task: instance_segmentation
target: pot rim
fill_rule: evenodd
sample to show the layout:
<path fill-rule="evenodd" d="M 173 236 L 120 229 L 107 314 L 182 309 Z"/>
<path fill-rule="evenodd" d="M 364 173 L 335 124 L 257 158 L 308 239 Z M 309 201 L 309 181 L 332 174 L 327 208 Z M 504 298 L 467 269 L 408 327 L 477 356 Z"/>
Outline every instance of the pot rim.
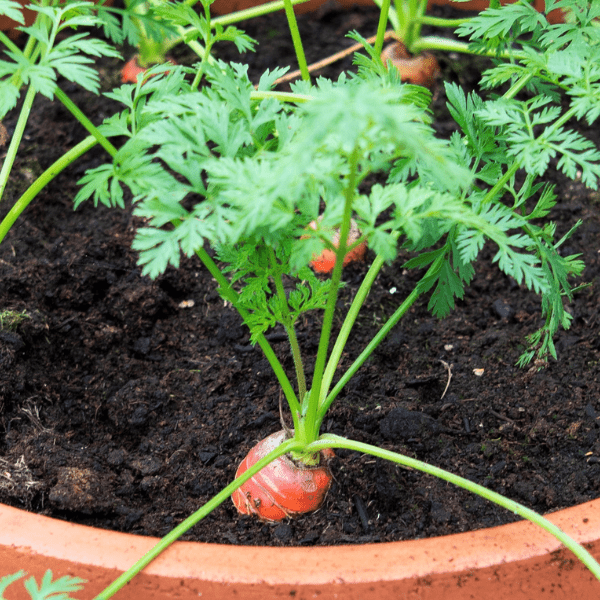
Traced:
<path fill-rule="evenodd" d="M 211 581 L 231 581 L 231 565 L 235 565 L 235 582 L 247 584 L 280 584 L 309 583 L 315 585 L 337 582 L 360 583 L 375 581 L 394 581 L 442 573 L 455 573 L 540 557 L 561 549 L 563 545 L 550 534 L 526 520 L 485 529 L 433 538 L 373 544 L 320 547 L 273 547 L 239 546 L 198 542 L 176 542 L 145 569 L 144 574 L 186 579 L 200 576 Z M 157 542 L 157 538 L 97 529 L 27 512 L 23 510 L 0 504 L 0 558 L 3 546 L 19 552 L 91 566 L 122 571 L 144 554 Z M 548 514 L 549 519 L 580 543 L 589 543 L 600 539 L 600 499 Z"/>

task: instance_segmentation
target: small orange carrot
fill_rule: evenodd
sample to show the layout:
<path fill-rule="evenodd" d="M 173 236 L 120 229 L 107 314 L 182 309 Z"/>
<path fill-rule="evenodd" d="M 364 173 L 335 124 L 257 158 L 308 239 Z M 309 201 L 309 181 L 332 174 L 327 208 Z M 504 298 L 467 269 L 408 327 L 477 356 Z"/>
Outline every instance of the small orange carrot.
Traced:
<path fill-rule="evenodd" d="M 318 509 L 324 500 L 332 481 L 332 475 L 326 462 L 335 455 L 331 449 L 321 451 L 321 464 L 313 467 L 297 463 L 286 455 L 278 458 L 256 474 L 232 494 L 232 500 L 239 513 L 257 516 L 262 521 L 279 521 L 287 517 L 292 517 Z M 282 430 L 271 435 L 261 441 L 250 450 L 238 468 L 236 478 L 284 441 L 288 435 Z"/>
<path fill-rule="evenodd" d="M 139 65 L 137 54 L 127 62 L 121 70 L 121 79 L 122 83 L 137 83 L 138 76 L 142 75 L 147 70 Z"/>
<path fill-rule="evenodd" d="M 121 79 L 122 83 L 137 83 L 139 76 L 144 74 L 147 70 L 147 67 L 142 67 L 139 63 L 139 55 L 136 54 L 128 61 L 121 70 Z M 173 64 L 176 62 L 171 59 L 167 59 Z"/>
<path fill-rule="evenodd" d="M 385 47 L 380 57 L 386 67 L 388 62 L 398 69 L 402 81 L 432 89 L 436 81 L 440 74 L 440 69 L 437 60 L 431 53 L 426 52 L 412 57 L 408 52 L 404 44 L 400 42 L 395 42 Z"/>
<path fill-rule="evenodd" d="M 336 259 L 336 255 L 333 250 L 326 248 L 309 263 L 315 272 L 328 273 L 332 271 L 335 265 Z M 366 242 L 362 242 L 345 255 L 343 261 L 343 267 L 354 261 L 363 260 L 365 255 L 367 246 Z M 354 220 L 352 220 L 350 230 L 347 241 L 347 245 L 351 245 L 360 238 L 360 232 Z M 331 241 L 336 248 L 339 246 L 339 229 L 337 229 Z M 314 221 L 309 224 L 309 228 L 316 229 L 318 224 Z"/>

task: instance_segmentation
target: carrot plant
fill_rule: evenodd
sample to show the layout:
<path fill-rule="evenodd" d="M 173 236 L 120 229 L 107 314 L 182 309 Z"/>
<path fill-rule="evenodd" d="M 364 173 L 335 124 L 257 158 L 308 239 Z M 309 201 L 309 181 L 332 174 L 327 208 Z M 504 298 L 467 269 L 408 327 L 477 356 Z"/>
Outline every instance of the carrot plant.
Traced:
<path fill-rule="evenodd" d="M 62 103 L 91 135 L 70 151 L 39 178 L 17 201 L 0 224 L 0 243 L 18 217 L 43 186 L 72 161 L 99 142 L 110 154 L 116 152 L 115 148 L 74 103 L 57 83 L 60 76 L 96 94 L 100 91 L 100 78 L 92 63 L 99 57 L 120 57 L 119 53 L 109 44 L 90 35 L 89 29 L 83 32 L 77 31 L 84 28 L 94 28 L 100 24 L 94 3 L 72 0 L 65 3 L 51 2 L 30 6 L 38 14 L 33 25 L 19 28 L 29 37 L 21 50 L 4 32 L 0 31 L 0 42 L 5 50 L 5 60 L 0 60 L 0 121 L 14 108 L 25 90 L 16 125 L 0 170 L 0 200 L 1 202 L 19 149 L 35 98 L 39 94 Z M 24 23 L 21 5 L 13 0 L 0 0 L 0 12 L 20 23 Z M 75 31 L 73 35 L 64 37 L 64 32 Z"/>
<path fill-rule="evenodd" d="M 97 57 L 120 57 L 120 53 L 111 44 L 90 35 L 100 28 L 117 43 L 131 37 L 133 42 L 137 39 L 132 32 L 136 29 L 125 17 L 120 25 L 117 18 L 108 8 L 89 2 L 74 0 L 59 3 L 54 0 L 46 4 L 31 6 L 39 14 L 32 26 L 20 28 L 28 37 L 23 49 L 16 45 L 5 33 L 0 31 L 0 42 L 4 47 L 6 60 L 0 60 L 0 123 L 7 113 L 15 108 L 20 98 L 24 95 L 16 125 L 0 170 L 0 199 L 1 203 L 19 149 L 35 98 L 39 94 L 62 103 L 90 134 L 46 169 L 17 200 L 0 223 L 0 243 L 23 211 L 48 183 L 73 162 L 98 144 L 112 157 L 118 152 L 109 138 L 113 133 L 100 131 L 75 104 L 58 84 L 60 76 L 96 94 L 100 92 L 100 78 L 93 64 Z M 203 2 L 205 16 L 196 13 L 186 4 L 162 6 L 163 22 L 174 28 L 186 29 L 183 34 L 189 45 L 199 53 L 198 80 L 206 62 L 211 62 L 211 50 L 218 42 L 233 42 L 241 52 L 253 48 L 253 40 L 232 25 L 211 22 L 209 11 L 211 1 L 207 0 Z M 12 0 L 0 0 L 0 13 L 24 24 L 23 6 Z M 146 27 L 158 36 L 161 30 L 155 19 L 146 18 Z M 166 70 L 167 66 L 156 66 L 154 73 Z M 73 31 L 77 32 L 69 36 L 63 34 Z M 77 31 L 86 27 L 86 32 Z"/>
<path fill-rule="evenodd" d="M 432 88 L 440 72 L 437 60 L 431 51 L 472 55 L 481 54 L 492 57 L 502 57 L 509 60 L 519 54 L 519 50 L 513 43 L 518 40 L 524 32 L 519 26 L 521 18 L 530 21 L 532 17 L 533 0 L 518 0 L 516 8 L 511 11 L 511 22 L 499 25 L 508 13 L 501 11 L 500 0 L 490 0 L 488 10 L 481 12 L 494 22 L 494 27 L 501 26 L 503 31 L 503 43 L 492 47 L 470 44 L 460 38 L 477 17 L 437 17 L 427 13 L 428 0 L 373 0 L 382 9 L 375 48 L 385 63 L 389 62 L 397 68 L 405 81 Z M 564 22 L 568 10 L 570 12 L 572 3 L 568 0 L 558 1 L 552 0 L 545 3 L 545 12 L 535 17 L 540 28 L 549 23 Z M 422 30 L 425 25 L 448 31 L 448 35 L 423 35 Z M 440 3 L 459 9 L 466 0 L 448 0 Z M 384 39 L 396 40 L 383 48 Z M 386 31 L 388 22 L 392 25 L 392 29 Z M 504 48 L 501 52 L 500 45 Z"/>
<path fill-rule="evenodd" d="M 575 0 L 577 24 L 551 26 L 531 7 L 523 3 L 482 14 L 462 26 L 474 48 L 509 52 L 505 34 L 516 28 L 521 49 L 508 63 L 502 60 L 483 74 L 484 97 L 446 84 L 448 107 L 458 128 L 448 141 L 436 137 L 428 110 L 431 94 L 424 87 L 402 84 L 398 72 L 385 70 L 376 49 L 365 43 L 366 55 L 357 56 L 358 73 L 294 84 L 290 94 L 271 89 L 283 70 L 264 73 L 255 89 L 244 65 L 214 61 L 200 71 L 181 69 L 108 94 L 126 107 L 104 125 L 105 131 L 128 138 L 111 162 L 87 171 L 75 201 L 123 206 L 127 189 L 134 200 L 134 214 L 144 220 L 133 241 L 144 274 L 154 278 L 180 263 L 181 255 L 196 255 L 215 279 L 221 296 L 238 311 L 274 370 L 293 424 L 256 445 L 243 462 L 234 481 L 165 537 L 157 546 L 97 597 L 108 598 L 173 541 L 231 495 L 238 510 L 268 521 L 315 509 L 326 494 L 330 479 L 326 463 L 333 447 L 365 452 L 437 476 L 480 495 L 540 525 L 561 540 L 600 579 L 600 567 L 583 548 L 535 512 L 481 486 L 401 454 L 320 431 L 324 418 L 351 378 L 408 310 L 424 296 L 433 315 L 446 317 L 474 277 L 477 258 L 485 245 L 492 245 L 498 270 L 541 297 L 542 324 L 519 363 L 556 358 L 553 338 L 559 327 L 569 328 L 571 317 L 562 304 L 575 292 L 570 280 L 585 268 L 578 255 L 561 254 L 561 247 L 576 228 L 556 239 L 556 226 L 547 218 L 558 198 L 543 178 L 551 164 L 568 176 L 596 189 L 600 175 L 600 153 L 593 143 L 569 126 L 575 118 L 592 125 L 600 114 L 600 70 L 596 67 L 600 43 L 600 31 L 592 22 L 597 13 L 583 0 Z M 340 373 L 341 357 L 359 313 L 382 266 L 398 258 L 399 252 L 410 255 L 403 268 L 420 271 L 420 280 L 348 368 Z M 333 326 L 346 256 L 366 240 L 372 257 L 336 337 Z M 294 328 L 299 318 L 309 310 L 323 313 L 316 355 L 304 356 Z M 277 324 L 286 330 L 295 375 L 286 372 L 264 334 Z M 318 277 L 308 265 L 325 247 L 336 255 L 331 277 Z M 353 222 L 361 233 L 349 239 Z"/>
<path fill-rule="evenodd" d="M 393 37 L 402 43 L 410 54 L 417 54 L 426 50 L 434 50 L 472 54 L 475 49 L 463 40 L 457 39 L 461 35 L 460 28 L 478 18 L 465 16 L 452 18 L 437 17 L 427 13 L 428 0 L 405 0 L 401 1 L 383 0 L 374 0 L 376 4 L 382 8 L 384 16 L 389 9 L 388 18 L 392 26 Z M 504 31 L 507 41 L 514 41 L 520 36 L 519 21 L 521 17 L 530 18 L 534 2 L 527 0 L 518 0 L 516 8 L 511 11 L 512 27 Z M 505 17 L 506 13 L 498 0 L 490 0 L 488 9 L 480 13 L 496 21 L 496 26 Z M 568 0 L 545 2 L 545 11 L 537 17 L 541 27 L 546 21 L 546 15 L 557 9 L 570 9 L 572 3 Z M 447 30 L 452 35 L 448 36 L 434 35 L 422 35 L 423 26 L 430 26 Z M 444 3 L 450 7 L 461 8 L 461 3 L 469 0 L 450 0 Z"/>
<path fill-rule="evenodd" d="M 183 0 L 179 2 L 168 2 L 164 0 L 125 0 L 124 7 L 104 6 L 98 15 L 102 18 L 104 31 L 114 43 L 119 44 L 126 42 L 137 49 L 137 53 L 122 67 L 121 74 L 123 83 L 135 83 L 139 75 L 144 73 L 150 66 L 172 61 L 167 55 L 175 46 L 184 43 L 201 57 L 212 48 L 215 42 L 229 39 L 237 44 L 241 52 L 252 48 L 252 43 L 248 40 L 242 44 L 243 37 L 233 26 L 236 23 L 284 9 L 290 26 L 290 31 L 298 56 L 298 62 L 303 74 L 307 74 L 306 65 L 293 7 L 309 0 L 275 0 L 267 3 L 214 18 L 210 17 L 211 3 L 200 0 Z M 207 23 L 211 24 L 207 30 Z"/>
<path fill-rule="evenodd" d="M 252 343 L 260 345 L 280 385 L 291 423 L 249 451 L 234 481 L 161 540 L 159 544 L 97 597 L 109 598 L 166 547 L 231 496 L 238 510 L 269 520 L 317 509 L 331 481 L 327 463 L 334 447 L 360 451 L 429 473 L 480 495 L 540 525 L 561 540 L 600 580 L 600 567 L 588 552 L 548 521 L 522 505 L 456 475 L 395 452 L 320 431 L 328 411 L 351 378 L 408 310 L 426 296 L 433 315 L 446 317 L 474 277 L 477 259 L 485 245 L 495 247 L 494 262 L 502 273 L 540 296 L 544 321 L 519 363 L 557 358 L 552 339 L 560 327 L 569 328 L 570 317 L 563 304 L 575 291 L 571 282 L 585 268 L 577 255 L 563 255 L 560 249 L 573 230 L 556 239 L 556 226 L 547 218 L 557 199 L 544 177 L 551 163 L 568 177 L 595 188 L 600 176 L 600 153 L 594 144 L 569 126 L 576 118 L 592 125 L 600 114 L 599 30 L 593 22 L 598 10 L 583 0 L 572 0 L 574 23 L 552 26 L 530 6 L 523 3 L 490 10 L 462 24 L 459 33 L 469 37 L 469 51 L 498 55 L 498 62 L 482 76 L 484 96 L 447 84 L 448 109 L 456 121 L 456 131 L 448 141 L 437 138 L 428 109 L 432 95 L 424 87 L 403 84 L 397 71 L 385 69 L 379 54 L 385 27 L 380 27 L 374 48 L 363 41 L 366 54 L 357 56 L 358 73 L 293 84 L 291 93 L 276 92 L 273 86 L 285 69 L 266 72 L 255 87 L 247 75 L 247 66 L 210 59 L 212 23 L 209 11 L 199 14 L 196 29 L 204 43 L 199 63 L 191 67 L 156 67 L 134 85 L 125 85 L 106 94 L 125 108 L 95 129 L 89 145 L 104 139 L 111 161 L 86 172 L 74 205 L 87 201 L 122 207 L 128 194 L 134 201 L 134 214 L 144 220 L 133 241 L 145 276 L 158 277 L 169 267 L 179 268 L 181 255 L 196 255 L 213 276 L 222 297 L 239 312 L 250 331 Z M 400 255 L 410 255 L 403 267 L 422 273 L 416 285 L 345 371 L 340 370 L 341 358 L 360 311 L 382 266 Z M 336 336 L 334 322 L 346 256 L 367 241 L 371 260 Z M 296 332 L 296 323 L 308 311 L 321 311 L 321 329 L 315 356 L 304 356 Z M 274 326 L 284 327 L 295 372 L 287 373 L 264 334 Z M 325 248 L 336 256 L 331 278 L 316 275 L 309 265 Z M 16 78 L 35 87 L 37 72 L 30 60 Z M 183 28 L 180 11 L 168 4 L 161 13 Z M 117 150 L 107 140 L 113 137 L 125 140 Z M 238 42 L 244 44 L 241 31 L 229 30 Z M 80 147 L 63 162 L 67 165 L 79 155 Z M 9 47 L 18 63 L 22 54 Z M 349 237 L 354 222 L 359 236 Z M 554 8 L 565 2 L 548 2 Z"/>

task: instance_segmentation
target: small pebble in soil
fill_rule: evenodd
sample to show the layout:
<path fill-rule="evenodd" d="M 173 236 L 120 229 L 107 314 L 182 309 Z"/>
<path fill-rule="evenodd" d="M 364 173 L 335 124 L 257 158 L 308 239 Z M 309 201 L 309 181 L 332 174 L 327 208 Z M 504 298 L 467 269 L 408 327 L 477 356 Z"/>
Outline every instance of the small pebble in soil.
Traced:
<path fill-rule="evenodd" d="M 163 463 L 158 459 L 149 455 L 148 457 L 138 458 L 131 461 L 130 466 L 134 469 L 138 471 L 144 476 L 155 475 L 160 469 Z"/>
<path fill-rule="evenodd" d="M 206 465 L 207 464 L 218 455 L 216 451 L 202 450 L 198 452 L 198 457 L 202 463 Z"/>
<path fill-rule="evenodd" d="M 84 468 L 64 467 L 58 470 L 57 482 L 50 491 L 48 496 L 51 503 L 63 510 L 70 510 L 88 513 L 101 509 L 105 501 L 109 501 L 106 492 L 106 486 L 102 485 L 100 480 L 92 470 Z"/>
<path fill-rule="evenodd" d="M 144 355 L 148 354 L 151 344 L 151 338 L 147 337 L 142 337 L 137 339 L 134 343 L 133 348 L 134 352 L 139 354 Z"/>
<path fill-rule="evenodd" d="M 219 456 L 214 462 L 214 467 L 222 469 L 228 466 L 231 462 L 231 457 L 227 456 Z"/>
<path fill-rule="evenodd" d="M 120 449 L 116 449 L 108 453 L 106 459 L 108 464 L 113 467 L 117 467 L 122 465 L 125 459 L 125 454 L 124 450 Z"/>
<path fill-rule="evenodd" d="M 499 318 L 504 319 L 511 319 L 515 313 L 515 309 L 505 300 L 501 299 L 497 299 L 493 304 L 493 309 L 495 313 Z"/>
<path fill-rule="evenodd" d="M 141 480 L 140 485 L 141 490 L 145 492 L 149 492 L 157 489 L 160 485 L 162 478 L 158 476 L 146 476 Z"/>

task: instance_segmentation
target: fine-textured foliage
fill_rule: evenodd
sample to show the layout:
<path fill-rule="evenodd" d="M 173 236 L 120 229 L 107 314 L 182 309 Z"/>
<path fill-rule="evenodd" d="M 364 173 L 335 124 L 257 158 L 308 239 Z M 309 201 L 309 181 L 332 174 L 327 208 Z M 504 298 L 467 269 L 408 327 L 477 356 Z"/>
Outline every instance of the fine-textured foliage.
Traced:
<path fill-rule="evenodd" d="M 47 570 L 38 586 L 34 577 L 30 577 L 24 581 L 24 587 L 32 600 L 75 600 L 70 594 L 73 592 L 83 589 L 83 584 L 87 581 L 77 577 L 65 576 L 52 580 L 52 570 Z M 4 594 L 9 585 L 26 576 L 26 572 L 22 570 L 15 573 L 7 575 L 0 578 L 0 600 L 6 600 Z"/>
<path fill-rule="evenodd" d="M 553 354 L 552 334 L 570 323 L 561 302 L 572 293 L 567 277 L 581 273 L 582 265 L 573 257 L 561 257 L 552 238 L 553 228 L 534 224 L 547 215 L 554 201 L 551 191 L 535 181 L 559 155 L 558 166 L 571 176 L 578 167 L 585 182 L 592 185 L 598 177 L 598 150 L 586 139 L 562 126 L 562 110 L 551 95 L 519 100 L 510 97 L 487 100 L 448 84 L 449 109 L 460 129 L 448 142 L 435 137 L 427 107 L 428 91 L 400 83 L 393 73 L 382 72 L 375 56 L 371 62 L 361 59 L 358 76 L 341 76 L 337 82 L 319 79 L 314 86 L 304 82 L 293 85 L 293 92 L 311 100 L 292 108 L 273 97 L 256 96 L 243 65 L 218 63 L 205 69 L 209 85 L 198 91 L 187 84 L 183 68 L 153 78 L 143 85 L 125 86 L 110 95 L 128 107 L 104 125 L 105 131 L 129 137 L 111 165 L 102 165 L 86 174 L 76 204 L 92 196 L 95 202 L 123 205 L 123 185 L 131 190 L 138 215 L 147 221 L 133 241 L 145 273 L 155 278 L 170 265 L 178 267 L 181 253 L 189 256 L 208 244 L 214 248 L 239 291 L 238 302 L 254 339 L 279 322 L 291 327 L 300 312 L 325 307 L 327 292 L 305 268 L 313 256 L 330 245 L 331 233 L 343 220 L 348 207 L 370 248 L 390 262 L 402 246 L 414 254 L 405 267 L 429 270 L 419 289 L 432 291 L 428 307 L 440 318 L 449 313 L 474 276 L 474 263 L 487 240 L 496 244 L 495 262 L 502 271 L 541 296 L 546 323 L 540 338 L 530 338 L 542 355 Z M 286 298 L 278 294 L 272 282 L 291 275 L 296 279 Z M 388 172 L 388 184 L 368 185 L 368 175 Z M 265 74 L 258 91 L 267 91 L 276 74 Z M 518 166 L 526 171 L 525 185 L 518 186 L 515 177 Z M 502 198 L 507 190 L 515 197 L 512 206 Z M 537 203 L 528 215 L 523 209 L 529 200 Z M 307 228 L 318 219 L 319 226 Z"/>
<path fill-rule="evenodd" d="M 495 56 L 494 66 L 483 74 L 480 93 L 466 94 L 458 85 L 445 85 L 449 111 L 458 125 L 449 140 L 437 138 L 429 109 L 432 94 L 421 87 L 402 84 L 398 71 L 384 66 L 377 50 L 356 33 L 350 35 L 363 44 L 366 54 L 356 57 L 357 74 L 291 84 L 291 95 L 272 90 L 283 70 L 265 73 L 255 88 L 244 65 L 215 60 L 210 53 L 215 42 L 230 41 L 241 51 L 253 49 L 253 41 L 238 29 L 211 22 L 209 0 L 202 0 L 199 12 L 188 2 L 130 0 L 124 8 L 108 8 L 77 0 L 67 0 L 63 5 L 35 7 L 42 17 L 26 30 L 36 51 L 22 51 L 2 33 L 8 60 L 0 62 L 0 118 L 17 102 L 22 84 L 29 85 L 22 125 L 36 93 L 59 97 L 109 154 L 111 161 L 86 171 L 75 201 L 123 207 L 129 197 L 141 223 L 134 240 L 143 274 L 155 277 L 180 264 L 181 255 L 197 255 L 216 280 L 221 296 L 238 310 L 273 369 L 289 407 L 294 427 L 282 436 L 290 437 L 264 459 L 291 452 L 300 463 L 315 464 L 323 448 L 331 446 L 360 450 L 432 473 L 481 494 L 531 519 L 530 511 L 482 488 L 388 451 L 320 432 L 326 413 L 346 383 L 423 293 L 429 295 L 428 307 L 438 318 L 448 315 L 474 278 L 481 252 L 489 247 L 500 272 L 541 297 L 542 327 L 528 339 L 530 345 L 518 363 L 556 355 L 553 338 L 559 327 L 568 328 L 572 319 L 564 305 L 576 290 L 571 282 L 585 267 L 578 256 L 560 250 L 575 228 L 556 239 L 556 226 L 547 219 L 559 199 L 543 178 L 551 166 L 595 189 L 600 177 L 600 151 L 571 124 L 574 118 L 593 124 L 600 115 L 600 30 L 594 20 L 600 13 L 599 3 L 585 0 L 547 0 L 546 9 L 569 7 L 570 22 L 553 26 L 525 0 L 501 8 L 498 0 L 491 0 L 490 9 L 467 21 L 457 30 L 469 38 L 471 50 Z M 169 46 L 184 40 L 199 53 L 200 62 L 190 67 L 155 66 L 133 85 L 125 85 L 106 94 L 125 108 L 96 129 L 55 85 L 59 75 L 95 92 L 99 82 L 90 57 L 118 56 L 112 47 L 80 33 L 58 38 L 62 29 L 100 26 L 111 40 L 139 45 L 143 66 L 162 61 Z M 382 265 L 401 256 L 406 269 L 419 270 L 423 276 L 344 373 L 337 372 L 355 320 Z M 373 259 L 344 316 L 335 343 L 330 345 L 346 257 L 366 241 Z M 108 587 L 108 598 L 175 538 L 216 507 L 242 483 L 239 477 Z M 309 382 L 295 330 L 297 318 L 312 310 L 324 311 Z M 38 585 L 33 577 L 23 583 L 32 600 L 68 600 L 83 580 L 67 577 L 53 581 L 49 570 Z M 263 333 L 279 324 L 287 334 L 296 374 L 295 387 Z M 325 248 L 336 256 L 330 280 L 317 275 L 308 266 Z M 308 77 L 292 10 L 287 13 L 303 76 Z M 570 548 L 600 577 L 598 564 L 573 542 Z M 0 11 L 22 22 L 13 0 L 0 0 Z M 25 575 L 23 571 L 0 579 L 0 600 L 7 587 Z M 262 466 L 256 462 L 243 475 L 254 476 Z M 119 137 L 118 150 L 107 140 Z M 376 46 L 382 43 L 384 18 Z M 13 161 L 19 140 L 11 144 Z"/>
<path fill-rule="evenodd" d="M 58 6 L 30 6 L 34 10 L 47 18 L 43 22 L 38 19 L 33 25 L 21 28 L 38 42 L 39 53 L 26 54 L 16 47 L 6 50 L 6 55 L 9 60 L 0 60 L 0 120 L 15 106 L 19 98 L 22 84 L 31 85 L 35 91 L 53 99 L 58 75 L 95 93 L 99 91 L 100 81 L 97 71 L 93 66 L 95 57 L 108 56 L 119 57 L 120 55 L 114 48 L 102 40 L 91 37 L 89 33 L 79 33 L 59 39 L 59 34 L 65 30 L 97 26 L 100 22 L 95 13 L 94 3 L 89 2 L 72 1 Z M 0 14 L 15 17 L 15 4 L 5 0 L 0 3 Z M 22 23 L 22 13 L 18 20 Z"/>

